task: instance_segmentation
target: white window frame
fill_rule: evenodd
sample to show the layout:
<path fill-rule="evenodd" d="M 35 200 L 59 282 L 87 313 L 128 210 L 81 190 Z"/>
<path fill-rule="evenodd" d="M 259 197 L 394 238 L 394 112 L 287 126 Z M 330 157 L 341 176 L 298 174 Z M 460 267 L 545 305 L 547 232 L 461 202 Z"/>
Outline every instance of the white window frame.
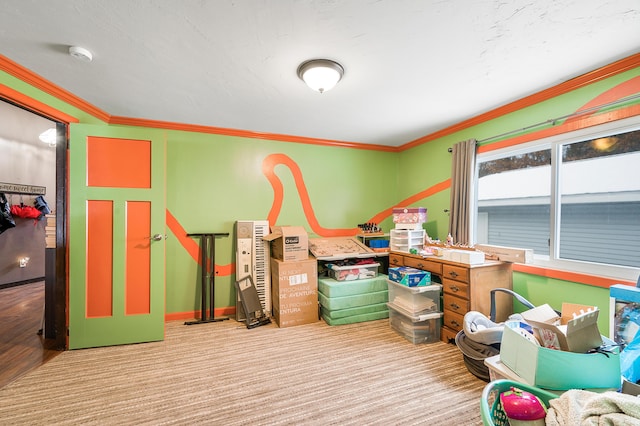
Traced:
<path fill-rule="evenodd" d="M 550 200 L 550 255 L 534 255 L 533 265 L 539 267 L 605 277 L 627 281 L 636 282 L 640 273 L 640 268 L 603 264 L 581 261 L 559 259 L 558 233 L 560 224 L 560 212 L 557 207 L 560 201 L 558 176 L 560 164 L 556 160 L 562 153 L 561 149 L 563 144 L 579 142 L 618 133 L 640 130 L 640 116 L 633 117 L 554 136 L 498 150 L 477 154 L 476 164 L 533 151 L 551 149 L 552 159 L 551 180 L 552 184 Z M 472 216 L 470 220 L 472 229 L 477 230 L 477 210 L 478 168 L 477 164 L 474 185 L 474 192 L 475 208 L 470 211 Z M 472 240 L 477 242 L 477 237 L 474 232 Z"/>

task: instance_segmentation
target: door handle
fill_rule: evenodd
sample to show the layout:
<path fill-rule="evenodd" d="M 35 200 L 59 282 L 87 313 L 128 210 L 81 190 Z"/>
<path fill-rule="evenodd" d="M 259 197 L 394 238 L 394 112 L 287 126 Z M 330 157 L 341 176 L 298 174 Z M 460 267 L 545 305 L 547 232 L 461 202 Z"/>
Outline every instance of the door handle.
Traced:
<path fill-rule="evenodd" d="M 153 241 L 160 241 L 167 238 L 166 234 L 164 237 L 162 234 L 156 234 L 149 238 Z"/>

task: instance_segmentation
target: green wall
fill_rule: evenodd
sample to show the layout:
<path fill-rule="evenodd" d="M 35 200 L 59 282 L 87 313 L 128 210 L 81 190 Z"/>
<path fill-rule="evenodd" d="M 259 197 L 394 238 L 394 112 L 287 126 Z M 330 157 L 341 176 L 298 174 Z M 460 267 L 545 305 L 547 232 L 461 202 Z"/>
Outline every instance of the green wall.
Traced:
<path fill-rule="evenodd" d="M 448 148 L 461 141 L 472 138 L 481 141 L 513 130 L 520 129 L 573 113 L 602 93 L 634 78 L 640 76 L 640 67 L 638 67 L 554 98 L 446 136 L 422 144 L 399 154 L 399 173 L 398 180 L 402 198 L 419 191 L 421 187 L 432 186 L 451 175 L 451 160 Z M 609 301 L 609 293 L 608 289 L 522 273 L 514 273 L 514 289 L 536 305 L 547 303 L 559 311 L 563 302 L 598 306 L 601 311 L 599 317 L 599 326 L 602 333 L 608 335 Z M 449 189 L 424 201 L 423 205 L 428 208 L 429 222 L 426 227 L 428 234 L 433 238 L 445 239 L 448 232 L 448 216 L 442 212 L 449 207 Z M 553 126 L 548 124 L 518 134 L 532 133 Z M 491 139 L 480 145 L 488 145 L 502 141 L 503 139 Z M 563 124 L 564 120 L 559 120 L 555 125 Z M 611 98 L 601 102 L 612 102 Z M 636 93 L 640 90 L 636 86 Z M 521 307 L 515 310 L 522 311 Z"/>
<path fill-rule="evenodd" d="M 234 224 L 236 220 L 267 220 L 274 200 L 274 190 L 263 172 L 263 161 L 272 154 L 284 154 L 299 168 L 317 221 L 324 229 L 355 228 L 380 212 L 393 206 L 396 201 L 397 154 L 393 153 L 194 133 L 172 131 L 167 134 L 167 209 L 178 221 L 187 232 L 229 232 L 231 237 L 218 239 L 216 246 L 216 265 L 226 265 L 235 262 Z M 199 310 L 199 278 L 197 266 L 175 238 L 168 238 L 167 243 L 167 313 Z M 304 226 L 312 237 L 318 237 L 311 228 L 303 210 L 300 196 L 290 168 L 282 163 L 273 168 L 284 188 L 281 210 L 275 224 Z M 235 306 L 233 276 L 216 276 L 216 307 Z M 381 224 L 388 229 L 390 220 Z"/>
<path fill-rule="evenodd" d="M 274 154 L 283 154 L 299 168 L 316 218 L 320 226 L 327 229 L 352 228 L 414 195 L 450 179 L 451 160 L 448 148 L 459 141 L 471 138 L 482 139 L 572 113 L 601 93 L 640 74 L 639 67 L 535 105 L 397 153 L 177 131 L 164 131 L 167 143 L 166 168 L 166 209 L 187 232 L 230 232 L 230 237 L 216 240 L 216 265 L 231 265 L 234 261 L 233 225 L 236 220 L 267 219 L 274 199 L 274 192 L 263 171 L 263 160 Z M 596 305 L 602 310 L 600 325 L 603 332 L 608 330 L 608 290 L 575 283 L 514 272 L 514 289 L 536 304 L 548 303 L 558 310 L 563 301 Z M 200 308 L 198 264 L 168 229 L 169 237 L 166 241 L 166 310 L 167 314 L 196 311 Z M 281 163 L 273 168 L 284 189 L 284 196 L 276 225 L 302 225 L 313 234 L 303 210 L 291 169 Z M 427 233 L 434 238 L 445 239 L 448 232 L 449 189 L 411 204 L 428 208 Z M 0 73 L 0 82 L 31 97 L 79 119 L 81 123 L 105 124 L 93 117 L 5 73 Z M 235 306 L 233 274 L 216 277 L 216 308 Z M 393 225 L 388 217 L 381 224 L 386 231 Z"/>

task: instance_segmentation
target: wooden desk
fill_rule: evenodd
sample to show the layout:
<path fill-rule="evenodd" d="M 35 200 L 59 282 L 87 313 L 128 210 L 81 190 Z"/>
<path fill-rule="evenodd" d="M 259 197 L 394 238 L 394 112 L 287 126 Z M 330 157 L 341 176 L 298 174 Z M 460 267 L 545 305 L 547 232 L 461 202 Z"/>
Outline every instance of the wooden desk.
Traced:
<path fill-rule="evenodd" d="M 512 263 L 493 261 L 487 261 L 480 265 L 471 265 L 449 261 L 433 256 L 424 257 L 403 252 L 391 251 L 389 255 L 389 266 L 407 266 L 431 272 L 433 281 L 441 280 L 443 287 L 443 325 L 441 331 L 441 340 L 445 342 L 451 342 L 462 328 L 464 315 L 469 311 L 478 311 L 489 317 L 491 307 L 490 290 L 497 288 L 503 288 L 512 289 Z M 513 301 L 511 296 L 503 293 L 496 293 L 496 303 L 497 321 L 504 321 L 513 311 Z"/>

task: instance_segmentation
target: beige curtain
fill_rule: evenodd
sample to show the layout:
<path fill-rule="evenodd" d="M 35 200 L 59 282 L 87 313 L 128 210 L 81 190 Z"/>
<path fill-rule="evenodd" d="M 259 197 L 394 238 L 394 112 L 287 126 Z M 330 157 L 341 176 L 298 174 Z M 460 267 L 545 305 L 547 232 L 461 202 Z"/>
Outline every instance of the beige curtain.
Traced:
<path fill-rule="evenodd" d="M 472 193 L 472 186 L 475 172 L 476 142 L 475 138 L 455 144 L 452 148 L 452 168 L 449 227 L 449 231 L 455 244 L 469 245 L 471 239 L 469 222 L 470 210 L 473 206 Z"/>

